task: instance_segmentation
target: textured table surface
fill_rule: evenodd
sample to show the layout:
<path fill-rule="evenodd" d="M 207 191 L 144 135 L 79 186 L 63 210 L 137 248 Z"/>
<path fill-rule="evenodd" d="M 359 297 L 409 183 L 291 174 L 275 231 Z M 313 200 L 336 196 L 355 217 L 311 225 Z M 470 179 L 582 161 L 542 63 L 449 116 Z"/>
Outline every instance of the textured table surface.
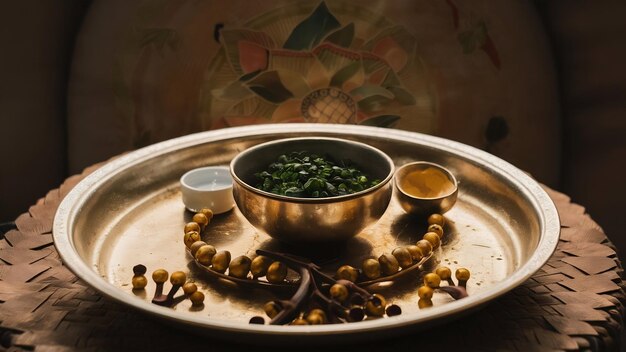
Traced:
<path fill-rule="evenodd" d="M 557 250 L 546 265 L 524 284 L 491 303 L 484 309 L 448 324 L 417 333 L 373 342 L 358 342 L 350 346 L 299 347 L 298 350 L 413 350 L 417 349 L 550 351 L 555 350 L 619 350 L 623 326 L 625 296 L 621 265 L 613 247 L 602 230 L 590 217 L 582 206 L 572 203 L 567 196 L 546 188 L 558 209 L 562 225 L 561 238 Z M 222 350 L 281 350 L 280 346 L 267 347 L 251 346 L 194 335 L 160 323 L 101 296 L 85 284 L 63 266 L 53 245 L 51 231 L 54 214 L 59 203 L 75 184 L 100 165 L 96 165 L 68 179 L 57 189 L 51 191 L 15 220 L 16 229 L 8 231 L 0 239 L 0 350 L 16 351 L 21 350 L 51 351 L 78 350 Z"/>

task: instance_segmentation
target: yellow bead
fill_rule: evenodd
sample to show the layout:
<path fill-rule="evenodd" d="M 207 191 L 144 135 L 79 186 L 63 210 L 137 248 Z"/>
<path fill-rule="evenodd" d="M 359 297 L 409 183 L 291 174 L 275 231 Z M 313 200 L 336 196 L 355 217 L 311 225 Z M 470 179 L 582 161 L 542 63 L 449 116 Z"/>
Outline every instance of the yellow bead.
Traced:
<path fill-rule="evenodd" d="M 368 314 L 368 315 L 375 316 L 383 316 L 385 313 L 386 302 L 385 297 L 379 294 L 374 294 L 374 298 L 366 302 L 366 307 L 365 307 Z"/>
<path fill-rule="evenodd" d="M 187 232 L 194 231 L 201 232 L 201 229 L 199 224 L 195 222 L 190 222 L 186 224 L 184 228 L 184 233 L 189 233 Z"/>
<path fill-rule="evenodd" d="M 213 257 L 214 257 L 217 252 L 214 246 L 206 244 L 197 249 L 197 250 L 194 257 L 200 264 L 207 266 L 211 265 Z"/>
<path fill-rule="evenodd" d="M 175 271 L 177 272 L 173 272 L 170 277 L 170 283 L 173 285 L 181 286 L 185 283 L 186 279 L 186 275 L 184 272 L 180 271 Z"/>
<path fill-rule="evenodd" d="M 428 241 L 424 239 L 417 241 L 416 245 L 422 252 L 424 256 L 427 256 L 431 254 L 433 249 L 432 244 Z"/>
<path fill-rule="evenodd" d="M 368 258 L 363 261 L 362 268 L 363 273 L 367 278 L 371 280 L 379 278 L 381 275 L 381 267 L 379 261 L 373 258 Z"/>
<path fill-rule="evenodd" d="M 193 306 L 199 306 L 203 305 L 204 299 L 205 299 L 205 295 L 201 292 L 200 291 L 196 291 L 191 294 L 189 298 L 191 301 Z"/>
<path fill-rule="evenodd" d="M 167 271 L 163 269 L 158 269 L 153 272 L 152 277 L 156 284 L 164 283 L 166 281 L 167 281 L 169 275 Z"/>
<path fill-rule="evenodd" d="M 285 279 L 287 275 L 288 271 L 287 267 L 283 262 L 274 261 L 269 267 L 266 276 L 267 281 L 271 283 L 276 283 L 274 284 L 282 283 Z"/>
<path fill-rule="evenodd" d="M 193 230 L 186 233 L 185 232 L 184 238 L 184 242 L 187 248 L 191 249 L 191 246 L 196 242 L 202 240 L 198 231 L 193 231 Z"/>
<path fill-rule="evenodd" d="M 212 210 L 207 208 L 204 208 L 200 210 L 200 213 L 204 214 L 208 219 L 210 223 L 210 221 L 213 217 L 213 215 L 214 215 Z"/>
<path fill-rule="evenodd" d="M 141 275 L 137 276 L 134 276 L 132 279 L 132 283 L 133 289 L 139 290 L 140 289 L 144 289 L 147 285 L 147 280 L 145 276 Z"/>
<path fill-rule="evenodd" d="M 427 286 L 421 286 L 418 290 L 418 296 L 422 299 L 426 299 L 430 300 L 433 296 L 434 292 L 432 288 Z"/>
<path fill-rule="evenodd" d="M 418 306 L 420 309 L 429 308 L 433 306 L 433 303 L 431 299 L 419 299 L 418 304 Z"/>
<path fill-rule="evenodd" d="M 450 268 L 446 267 L 440 267 L 436 269 L 435 273 L 443 280 L 447 280 L 451 278 L 452 274 Z"/>
<path fill-rule="evenodd" d="M 469 280 L 470 276 L 470 273 L 468 269 L 464 268 L 460 268 L 456 270 L 455 275 L 456 279 L 461 281 L 465 281 Z"/>
<path fill-rule="evenodd" d="M 431 214 L 428 219 L 428 223 L 429 225 L 436 224 L 440 226 L 444 226 L 445 222 L 445 218 L 440 214 Z"/>
<path fill-rule="evenodd" d="M 423 280 L 425 285 L 431 288 L 436 288 L 440 286 L 441 278 L 435 273 L 429 273 L 424 276 Z"/>
<path fill-rule="evenodd" d="M 400 266 L 397 260 L 393 255 L 387 253 L 383 253 L 378 259 L 378 260 L 380 264 L 382 273 L 387 276 L 394 274 L 399 270 Z"/>
<path fill-rule="evenodd" d="M 423 258 L 423 254 L 420 248 L 415 245 L 410 245 L 406 247 L 407 249 L 411 254 L 411 256 L 414 262 L 419 262 Z"/>
<path fill-rule="evenodd" d="M 198 223 L 201 228 L 202 229 L 203 229 L 208 225 L 209 221 L 209 220 L 205 214 L 201 213 L 198 213 L 193 216 L 192 221 Z"/>
<path fill-rule="evenodd" d="M 341 302 L 345 301 L 348 297 L 349 295 L 349 291 L 346 286 L 345 286 L 341 284 L 336 284 L 332 285 L 329 291 L 330 295 L 335 299 L 340 302 Z"/>
<path fill-rule="evenodd" d="M 197 285 L 191 282 L 186 282 L 182 287 L 183 291 L 186 295 L 190 295 L 197 291 L 198 290 Z"/>
<path fill-rule="evenodd" d="M 355 283 L 358 277 L 358 270 L 355 268 L 351 266 L 347 265 L 344 265 L 339 268 L 338 269 L 336 273 L 336 278 L 339 279 L 347 280 Z"/>
<path fill-rule="evenodd" d="M 441 242 L 439 235 L 433 232 L 427 232 L 423 237 L 423 239 L 429 241 L 432 246 L 433 250 L 434 249 L 438 248 Z"/>
<path fill-rule="evenodd" d="M 399 264 L 402 269 L 410 267 L 413 263 L 413 259 L 411 254 L 407 248 L 403 247 L 397 247 L 399 248 L 395 248 L 392 252 L 392 255 L 395 257 Z"/>
<path fill-rule="evenodd" d="M 437 224 L 433 224 L 429 226 L 427 232 L 432 232 L 436 233 L 441 239 L 443 237 L 444 233 L 442 226 L 441 226 Z"/>

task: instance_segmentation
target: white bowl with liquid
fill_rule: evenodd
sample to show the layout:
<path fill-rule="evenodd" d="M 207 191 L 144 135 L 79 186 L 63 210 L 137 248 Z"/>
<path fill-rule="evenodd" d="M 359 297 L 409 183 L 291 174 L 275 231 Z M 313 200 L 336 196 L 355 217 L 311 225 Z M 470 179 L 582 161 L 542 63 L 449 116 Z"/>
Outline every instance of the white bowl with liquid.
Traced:
<path fill-rule="evenodd" d="M 232 191 L 233 186 L 233 182 L 229 167 L 225 166 L 210 166 L 190 170 L 183 175 L 180 179 L 182 198 L 184 204 L 187 209 L 193 212 L 197 212 L 204 208 L 208 208 L 212 210 L 214 214 L 218 214 L 226 212 L 233 208 L 235 204 Z"/>

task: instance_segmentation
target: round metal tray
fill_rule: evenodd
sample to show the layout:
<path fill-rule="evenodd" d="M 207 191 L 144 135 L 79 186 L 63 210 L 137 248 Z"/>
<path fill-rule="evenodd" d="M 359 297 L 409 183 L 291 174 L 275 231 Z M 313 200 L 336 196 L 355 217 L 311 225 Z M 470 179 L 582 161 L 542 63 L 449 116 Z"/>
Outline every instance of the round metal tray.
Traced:
<path fill-rule="evenodd" d="M 507 292 L 526 280 L 546 262 L 556 247 L 560 229 L 557 211 L 549 197 L 533 179 L 507 162 L 470 146 L 440 138 L 398 130 L 359 126 L 311 124 L 275 124 L 225 129 L 195 134 L 159 143 L 130 153 L 112 161 L 88 176 L 71 191 L 58 208 L 53 227 L 55 244 L 66 265 L 80 278 L 103 294 L 117 301 L 175 324 L 224 337 L 252 336 L 255 341 L 349 341 L 355 338 L 375 338 L 433 325 L 468 312 Z M 236 154 L 253 145 L 274 139 L 298 136 L 329 136 L 355 140 L 369 144 L 386 152 L 398 166 L 412 161 L 423 160 L 441 164 L 453 172 L 459 181 L 458 202 L 448 214 L 447 236 L 441 248 L 426 265 L 426 270 L 432 270 L 438 265 L 469 268 L 472 273 L 468 286 L 469 297 L 456 301 L 443 294 L 435 294 L 433 308 L 419 310 L 417 292 L 421 278 L 419 273 L 381 289 L 388 300 L 401 306 L 404 314 L 395 317 L 369 320 L 357 323 L 314 326 L 276 326 L 247 324 L 250 317 L 263 314 L 261 306 L 275 295 L 265 290 L 239 288 L 210 280 L 193 265 L 183 243 L 182 228 L 191 216 L 184 208 L 179 189 L 178 178 L 189 169 L 210 165 L 227 165 Z M 394 196 L 382 219 L 340 247 L 323 249 L 311 254 L 323 258 L 324 268 L 332 272 L 339 264 L 351 263 L 357 266 L 364 257 L 381 254 L 403 244 L 413 243 L 424 235 L 423 223 L 404 213 Z M 150 302 L 155 286 L 151 280 L 145 292 L 133 292 L 131 285 L 132 267 L 137 264 L 147 265 L 149 274 L 158 267 L 170 271 L 183 270 L 195 281 L 206 296 L 204 308 L 196 309 L 186 300 L 173 309 L 156 306 Z M 215 217 L 203 239 L 221 250 L 228 250 L 235 256 L 254 253 L 257 248 L 291 251 L 268 236 L 255 230 L 236 209 Z"/>

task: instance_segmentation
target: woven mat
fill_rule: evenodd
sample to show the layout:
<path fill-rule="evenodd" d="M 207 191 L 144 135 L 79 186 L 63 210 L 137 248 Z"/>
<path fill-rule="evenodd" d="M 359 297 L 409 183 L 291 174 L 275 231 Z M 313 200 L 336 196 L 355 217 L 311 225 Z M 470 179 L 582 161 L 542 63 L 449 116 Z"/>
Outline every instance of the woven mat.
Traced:
<path fill-rule="evenodd" d="M 546 189 L 558 208 L 562 225 L 561 238 L 556 252 L 545 266 L 525 283 L 474 314 L 433 329 L 389 339 L 351 345 L 348 349 L 408 351 L 427 348 L 443 350 L 517 350 L 521 351 L 584 350 L 620 350 L 625 298 L 621 265 L 614 248 L 598 225 L 586 214 L 583 207 L 572 203 L 566 195 Z M 17 229 L 7 232 L 0 242 L 0 350 L 14 351 L 23 350 L 49 351 L 82 350 L 197 350 L 226 351 L 247 349 L 257 351 L 264 347 L 243 345 L 195 335 L 161 323 L 101 296 L 63 266 L 52 243 L 51 232 L 53 217 L 60 200 L 86 175 L 97 169 L 96 165 L 68 179 L 57 189 L 51 191 L 15 221 Z M 348 346 L 326 347 L 322 350 L 346 350 Z M 281 346 L 273 346 L 271 350 L 280 350 Z M 309 350 L 305 345 L 297 350 Z"/>

